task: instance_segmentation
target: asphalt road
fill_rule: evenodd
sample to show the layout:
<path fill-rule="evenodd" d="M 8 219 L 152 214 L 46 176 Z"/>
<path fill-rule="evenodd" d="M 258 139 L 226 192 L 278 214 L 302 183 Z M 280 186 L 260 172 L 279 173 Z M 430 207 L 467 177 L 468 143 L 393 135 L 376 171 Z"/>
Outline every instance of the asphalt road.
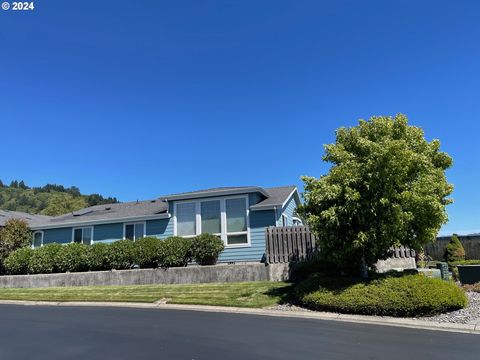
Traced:
<path fill-rule="evenodd" d="M 147 359 L 184 359 L 188 360 L 219 359 L 235 360 L 240 359 L 386 359 L 390 360 L 439 359 L 480 359 L 480 336 L 467 334 L 420 330 L 385 326 L 365 325 L 330 321 L 271 317 L 247 315 L 172 310 L 84 307 L 54 307 L 1 305 L 0 310 L 0 359 L 36 359 L 80 359 L 84 360 L 105 359 L 128 359 L 132 360 Z"/>

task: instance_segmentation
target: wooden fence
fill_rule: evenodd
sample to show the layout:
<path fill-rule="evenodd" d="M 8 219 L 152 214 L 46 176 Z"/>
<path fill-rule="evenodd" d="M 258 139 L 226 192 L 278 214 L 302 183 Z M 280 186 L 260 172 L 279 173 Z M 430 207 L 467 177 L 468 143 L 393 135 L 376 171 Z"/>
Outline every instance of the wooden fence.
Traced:
<path fill-rule="evenodd" d="M 471 260 L 475 260 L 480 259 L 480 235 L 470 235 L 466 236 L 460 235 L 459 239 L 464 247 L 466 259 Z M 446 247 L 451 238 L 450 236 L 445 236 L 441 237 L 438 237 L 434 243 L 428 244 L 425 248 L 425 254 L 429 256 L 433 260 L 443 261 Z"/>
<path fill-rule="evenodd" d="M 291 226 L 287 227 L 269 227 L 265 229 L 266 247 L 266 263 L 282 263 L 306 260 L 319 250 L 316 236 L 310 230 L 308 226 Z M 415 258 L 415 251 L 403 246 L 396 248 L 392 248 L 392 258 Z"/>

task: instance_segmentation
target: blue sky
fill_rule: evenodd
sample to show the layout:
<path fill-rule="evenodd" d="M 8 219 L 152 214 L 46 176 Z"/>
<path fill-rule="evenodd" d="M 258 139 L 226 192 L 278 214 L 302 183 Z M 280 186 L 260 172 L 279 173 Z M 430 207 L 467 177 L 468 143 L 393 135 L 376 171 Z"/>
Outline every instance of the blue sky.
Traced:
<path fill-rule="evenodd" d="M 453 155 L 454 165 L 447 176 L 455 186 L 455 204 L 449 207 L 450 222 L 444 227 L 443 233 L 479 231 L 479 206 L 480 60 L 480 7 L 477 1 L 137 1 L 70 2 L 50 0 L 35 2 L 36 8 L 33 12 L 0 11 L 0 180 L 24 179 L 31 186 L 53 183 L 79 186 L 84 193 L 96 192 L 124 200 L 152 198 L 163 194 L 219 186 L 250 185 L 270 186 L 296 184 L 301 187 L 300 175 L 320 176 L 329 169 L 322 161 L 323 144 L 333 142 L 335 128 L 355 125 L 359 118 L 405 112 L 412 124 L 423 127 L 428 139 L 440 138 L 443 150 Z"/>

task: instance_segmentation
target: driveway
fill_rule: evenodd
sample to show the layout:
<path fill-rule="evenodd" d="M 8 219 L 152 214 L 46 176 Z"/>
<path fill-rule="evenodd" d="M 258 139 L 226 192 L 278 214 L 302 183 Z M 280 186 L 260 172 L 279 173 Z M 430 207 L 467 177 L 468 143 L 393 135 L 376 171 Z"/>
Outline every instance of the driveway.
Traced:
<path fill-rule="evenodd" d="M 233 360 L 240 359 L 340 359 L 346 360 L 377 359 L 400 360 L 429 359 L 480 359 L 480 335 L 444 332 L 306 319 L 282 318 L 246 315 L 173 310 L 85 307 L 66 307 L 2 305 L 0 309 L 0 359 L 49 359 L 80 359 L 84 360 L 103 359 L 184 359 L 188 360 L 219 359 Z"/>

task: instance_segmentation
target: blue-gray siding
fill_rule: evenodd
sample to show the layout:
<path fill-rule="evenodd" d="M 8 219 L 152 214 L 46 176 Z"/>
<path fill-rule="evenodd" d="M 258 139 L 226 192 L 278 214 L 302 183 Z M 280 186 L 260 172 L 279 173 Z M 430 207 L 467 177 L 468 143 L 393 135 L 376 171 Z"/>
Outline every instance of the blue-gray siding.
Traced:
<path fill-rule="evenodd" d="M 146 223 L 146 236 L 156 236 L 162 239 L 166 238 L 173 235 L 173 218 L 168 219 L 148 220 Z"/>
<path fill-rule="evenodd" d="M 263 210 L 261 211 L 250 211 L 250 236 L 251 246 L 239 248 L 226 248 L 221 254 L 219 260 L 221 262 L 250 261 L 261 261 L 265 252 L 265 227 L 271 226 L 275 226 L 275 215 L 273 210 Z"/>
<path fill-rule="evenodd" d="M 123 238 L 123 223 L 113 223 L 115 224 L 110 224 L 94 225 L 94 233 L 93 237 L 95 242 L 110 242 L 118 240 Z"/>

